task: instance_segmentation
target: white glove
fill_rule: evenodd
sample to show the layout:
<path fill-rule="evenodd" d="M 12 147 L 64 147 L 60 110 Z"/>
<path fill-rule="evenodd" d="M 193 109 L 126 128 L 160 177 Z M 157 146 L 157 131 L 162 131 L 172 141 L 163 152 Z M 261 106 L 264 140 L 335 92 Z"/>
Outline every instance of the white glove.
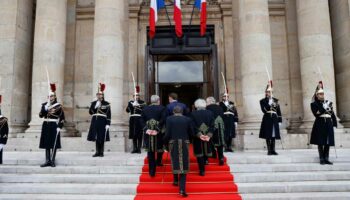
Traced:
<path fill-rule="evenodd" d="M 57 133 L 61 131 L 61 128 L 57 128 L 56 131 L 57 129 Z"/>
<path fill-rule="evenodd" d="M 107 130 L 109 130 L 110 126 L 108 125 L 106 125 L 105 128 Z"/>
<path fill-rule="evenodd" d="M 236 128 L 238 127 L 238 123 L 236 122 L 234 123 Z"/>
<path fill-rule="evenodd" d="M 97 101 L 95 107 L 95 109 L 99 108 L 101 106 L 101 102 L 99 101 Z"/>
<path fill-rule="evenodd" d="M 279 122 L 279 126 L 283 125 L 281 124 L 283 123 Z"/>
<path fill-rule="evenodd" d="M 329 107 L 329 104 L 326 102 L 327 103 L 323 103 L 323 107 L 326 111 Z"/>
<path fill-rule="evenodd" d="M 44 107 L 47 112 L 48 110 L 49 106 L 48 102 Z"/>
<path fill-rule="evenodd" d="M 227 107 L 229 104 L 229 102 L 228 101 L 224 101 L 224 103 Z"/>
<path fill-rule="evenodd" d="M 134 107 L 139 105 L 140 104 L 136 101 L 135 100 L 132 104 Z"/>
<path fill-rule="evenodd" d="M 0 144 L 0 152 L 2 150 L 5 145 L 6 144 Z"/>
<path fill-rule="evenodd" d="M 271 106 L 273 103 L 273 99 L 271 98 L 270 97 L 268 104 Z"/>

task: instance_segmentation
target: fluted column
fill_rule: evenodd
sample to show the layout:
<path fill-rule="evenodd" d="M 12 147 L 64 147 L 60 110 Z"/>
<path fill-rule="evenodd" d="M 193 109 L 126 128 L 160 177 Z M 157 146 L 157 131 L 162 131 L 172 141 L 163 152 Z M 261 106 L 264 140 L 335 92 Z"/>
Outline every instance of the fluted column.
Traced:
<path fill-rule="evenodd" d="M 322 73 L 325 90 L 325 95 L 327 99 L 334 102 L 334 109 L 336 110 L 335 82 L 334 73 L 332 40 L 328 0 L 297 0 L 297 12 L 298 30 L 299 50 L 301 70 L 302 90 L 304 114 L 302 128 L 311 128 L 314 118 L 310 107 L 311 99 L 315 91 L 317 84 L 321 79 L 318 68 L 319 68 Z"/>
<path fill-rule="evenodd" d="M 128 1 L 102 0 L 96 0 L 95 7 L 94 35 L 93 52 L 93 94 L 97 93 L 97 85 L 100 81 L 106 84 L 105 99 L 111 103 L 112 111 L 112 123 L 120 122 L 121 117 L 124 113 L 123 94 L 123 72 L 126 65 L 127 47 L 126 49 L 127 41 L 126 37 L 127 29 L 126 23 L 127 21 L 127 10 Z"/>
<path fill-rule="evenodd" d="M 58 101 L 62 101 L 63 95 L 64 73 L 65 52 L 66 30 L 67 0 L 37 0 L 35 23 L 34 44 L 33 69 L 32 76 L 32 95 L 31 118 L 30 127 L 26 132 L 36 132 L 40 131 L 41 120 L 37 117 L 41 107 L 41 103 L 47 101 L 48 91 L 48 84 L 45 66 L 49 70 L 50 82 L 56 83 L 57 89 L 57 95 Z"/>
<path fill-rule="evenodd" d="M 331 20 L 333 41 L 334 59 L 336 82 L 336 88 L 338 103 L 338 115 L 343 125 L 348 128 L 350 127 L 350 94 L 349 96 L 350 88 L 350 0 L 338 0 L 336 1 L 330 1 L 330 6 Z"/>
<path fill-rule="evenodd" d="M 240 0 L 239 9 L 241 53 L 240 55 L 241 63 L 241 75 L 242 85 L 243 107 L 244 112 L 243 121 L 245 130 L 255 130 L 259 129 L 262 114 L 260 110 L 259 100 L 264 97 L 264 92 L 268 79 L 266 68 L 267 67 L 272 77 L 271 37 L 270 34 L 270 27 L 268 5 L 268 0 Z"/>

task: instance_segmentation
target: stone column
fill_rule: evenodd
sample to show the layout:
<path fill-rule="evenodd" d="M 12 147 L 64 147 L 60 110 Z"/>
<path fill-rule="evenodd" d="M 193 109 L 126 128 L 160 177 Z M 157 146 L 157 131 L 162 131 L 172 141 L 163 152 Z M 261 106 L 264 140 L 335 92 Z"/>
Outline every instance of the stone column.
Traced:
<path fill-rule="evenodd" d="M 32 83 L 32 98 L 31 117 L 30 128 L 26 131 L 35 133 L 40 132 L 41 121 L 38 116 L 41 107 L 41 103 L 47 101 L 48 91 L 48 84 L 45 67 L 48 69 L 50 77 L 50 82 L 56 83 L 57 89 L 57 95 L 58 101 L 62 102 L 63 98 L 64 76 L 65 53 L 66 31 L 67 7 L 67 0 L 37 0 L 35 24 L 34 47 Z"/>
<path fill-rule="evenodd" d="M 263 98 L 265 88 L 268 82 L 268 78 L 266 68 L 267 67 L 271 77 L 272 75 L 271 41 L 268 4 L 268 0 L 240 0 L 239 10 L 241 49 L 240 60 L 241 58 L 241 75 L 242 85 L 243 107 L 243 120 L 245 133 L 257 132 L 260 127 L 260 125 L 262 114 L 259 103 L 259 100 Z"/>
<path fill-rule="evenodd" d="M 298 30 L 299 50 L 301 69 L 302 90 L 304 114 L 301 128 L 308 129 L 312 127 L 314 117 L 311 111 L 310 105 L 312 96 L 313 96 L 316 87 L 321 78 L 318 72 L 318 67 L 322 72 L 326 98 L 334 102 L 334 109 L 336 112 L 335 80 L 334 75 L 332 40 L 328 0 L 297 0 L 297 12 Z"/>
<path fill-rule="evenodd" d="M 350 0 L 338 0 L 336 1 L 330 1 L 330 6 L 331 20 L 333 41 L 334 59 L 335 68 L 336 84 L 336 89 L 338 101 L 338 115 L 342 123 L 346 128 L 350 128 L 350 97 L 349 93 L 350 89 L 350 28 Z"/>
<path fill-rule="evenodd" d="M 105 99 L 111 103 L 112 111 L 112 124 L 121 123 L 121 118 L 124 113 L 124 109 L 125 103 L 123 102 L 124 68 L 127 64 L 127 34 L 128 5 L 128 1 L 102 0 L 96 0 L 95 10 L 94 33 L 93 56 L 93 95 L 95 95 L 97 91 L 98 82 L 102 82 L 106 84 Z"/>
<path fill-rule="evenodd" d="M 9 118 L 10 133 L 20 133 L 25 130 L 28 122 L 28 116 L 30 89 L 29 85 L 30 81 L 31 62 L 32 52 L 33 18 L 33 0 L 20 0 L 16 1 L 8 0 L 0 0 L 0 62 L 1 69 L 0 72 L 0 93 L 3 97 L 2 110 L 2 114 Z"/>

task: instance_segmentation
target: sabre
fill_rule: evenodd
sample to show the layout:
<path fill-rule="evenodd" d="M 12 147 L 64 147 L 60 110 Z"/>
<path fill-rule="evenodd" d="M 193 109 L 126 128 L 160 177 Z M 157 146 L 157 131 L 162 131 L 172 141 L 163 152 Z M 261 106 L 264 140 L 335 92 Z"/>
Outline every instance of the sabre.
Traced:
<path fill-rule="evenodd" d="M 318 72 L 322 81 L 323 91 L 324 89 L 324 85 L 323 80 L 325 80 L 323 76 L 319 66 L 317 66 Z M 337 154 L 336 145 L 334 145 L 334 149 L 336 158 L 338 158 Z M 326 96 L 325 93 L 327 92 L 324 92 L 324 98 L 326 101 Z"/>
<path fill-rule="evenodd" d="M 61 131 L 57 131 L 54 144 L 53 149 L 53 151 L 51 157 L 51 161 L 53 158 L 56 147 L 57 139 L 60 132 Z"/>
<path fill-rule="evenodd" d="M 227 93 L 227 87 L 225 77 L 222 71 L 221 73 L 223 80 L 224 85 L 225 93 Z"/>
<path fill-rule="evenodd" d="M 134 91 L 134 101 L 136 101 L 136 93 L 137 93 L 136 89 L 136 85 L 135 78 L 133 72 L 131 72 L 132 77 L 133 81 Z"/>
<path fill-rule="evenodd" d="M 48 86 L 48 94 L 49 94 L 48 98 L 49 100 L 50 93 L 50 83 L 49 72 L 47 66 L 45 65 L 46 74 L 47 78 Z M 49 103 L 50 101 L 47 102 Z"/>

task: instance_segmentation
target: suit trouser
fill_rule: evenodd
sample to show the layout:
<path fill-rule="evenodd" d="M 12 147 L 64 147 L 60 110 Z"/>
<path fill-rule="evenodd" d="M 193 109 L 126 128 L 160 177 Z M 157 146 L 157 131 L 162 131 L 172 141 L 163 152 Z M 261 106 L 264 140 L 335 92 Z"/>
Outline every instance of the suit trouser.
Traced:
<path fill-rule="evenodd" d="M 174 182 L 179 183 L 179 187 L 180 191 L 185 192 L 186 190 L 186 174 L 174 174 Z"/>
<path fill-rule="evenodd" d="M 201 172 L 205 172 L 205 163 L 206 159 L 203 155 L 202 157 L 197 157 L 198 167 L 199 165 L 199 171 Z"/>

